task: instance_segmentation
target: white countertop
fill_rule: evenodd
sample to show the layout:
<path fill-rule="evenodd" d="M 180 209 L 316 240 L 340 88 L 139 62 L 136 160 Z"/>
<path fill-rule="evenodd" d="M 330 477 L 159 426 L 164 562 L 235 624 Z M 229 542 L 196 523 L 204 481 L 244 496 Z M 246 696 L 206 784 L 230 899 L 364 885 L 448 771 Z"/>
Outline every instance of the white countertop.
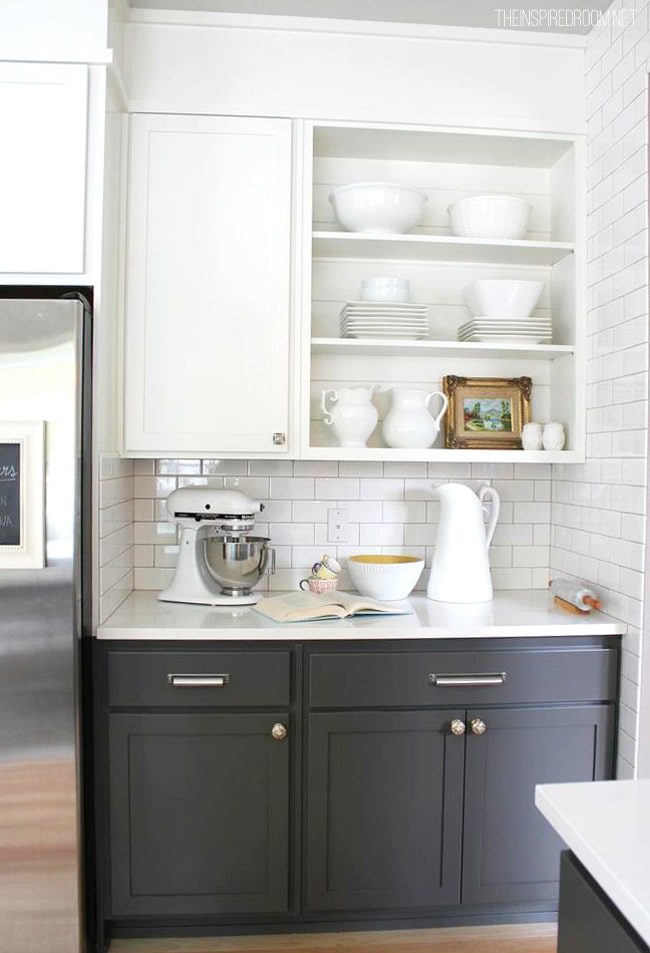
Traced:
<path fill-rule="evenodd" d="M 414 594 L 406 601 L 395 605 L 411 607 L 412 615 L 377 617 L 361 617 L 284 625 L 273 622 L 248 607 L 211 607 L 157 601 L 157 591 L 135 591 L 97 630 L 97 639 L 283 640 L 368 640 L 402 638 L 412 639 L 490 637 L 612 635 L 626 633 L 625 624 L 596 611 L 583 615 L 572 614 L 553 605 L 552 597 L 547 590 L 497 591 L 492 602 L 469 605 L 456 605 L 431 601 L 423 594 Z"/>
<path fill-rule="evenodd" d="M 646 943 L 650 945 L 650 878 L 647 873 L 650 854 L 650 780 L 540 785 L 536 789 L 536 805 L 612 901 Z"/>

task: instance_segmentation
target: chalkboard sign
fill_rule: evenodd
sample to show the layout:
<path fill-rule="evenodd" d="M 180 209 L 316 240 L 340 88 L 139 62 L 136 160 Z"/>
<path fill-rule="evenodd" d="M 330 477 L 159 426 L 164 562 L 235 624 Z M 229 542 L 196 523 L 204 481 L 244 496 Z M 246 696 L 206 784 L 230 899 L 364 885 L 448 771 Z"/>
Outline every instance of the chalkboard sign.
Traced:
<path fill-rule="evenodd" d="M 19 442 L 0 443 L 0 546 L 22 546 L 21 534 L 21 446 Z"/>

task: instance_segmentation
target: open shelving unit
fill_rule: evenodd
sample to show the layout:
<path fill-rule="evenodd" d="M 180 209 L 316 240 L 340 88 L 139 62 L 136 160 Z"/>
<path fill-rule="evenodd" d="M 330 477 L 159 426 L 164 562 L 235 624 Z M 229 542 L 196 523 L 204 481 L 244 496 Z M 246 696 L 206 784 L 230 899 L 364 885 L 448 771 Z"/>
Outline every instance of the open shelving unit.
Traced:
<path fill-rule="evenodd" d="M 371 460 L 466 460 L 534 462 L 578 462 L 584 459 L 585 423 L 584 338 L 584 143 L 580 137 L 345 123 L 306 123 L 304 139 L 302 189 L 304 210 L 301 296 L 299 304 L 301 335 L 300 457 L 307 459 Z M 468 377 L 532 377 L 531 420 L 561 420 L 568 439 L 564 451 L 484 450 L 446 450 L 442 433 L 428 450 L 392 449 L 382 442 L 381 423 L 390 405 L 389 388 L 403 386 L 439 390 L 443 376 L 451 374 Z M 546 286 L 534 316 L 552 317 L 552 344 L 459 342 L 456 330 L 471 317 L 461 292 L 478 278 L 514 278 L 542 280 Z M 359 300 L 361 279 L 374 275 L 392 275 L 410 280 L 412 301 L 429 306 L 429 337 L 425 340 L 341 338 L 338 318 L 345 302 Z M 362 181 L 390 181 L 424 189 L 428 198 L 422 223 L 409 234 L 377 235 L 341 231 L 327 197 L 336 186 Z M 532 207 L 528 233 L 522 240 L 504 242 L 451 236 L 446 208 L 459 198 L 479 194 L 510 194 L 526 199 Z M 321 419 L 321 390 L 380 384 L 373 400 L 379 412 L 379 422 L 365 448 L 341 449 Z"/>

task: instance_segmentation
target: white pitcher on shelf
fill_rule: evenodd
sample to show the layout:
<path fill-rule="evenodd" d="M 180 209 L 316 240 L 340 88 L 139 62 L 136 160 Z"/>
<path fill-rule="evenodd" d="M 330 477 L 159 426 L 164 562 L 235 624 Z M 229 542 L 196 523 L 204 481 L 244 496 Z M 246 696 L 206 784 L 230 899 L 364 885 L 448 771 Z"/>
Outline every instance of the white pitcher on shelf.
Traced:
<path fill-rule="evenodd" d="M 372 397 L 379 384 L 368 387 L 344 388 L 322 390 L 320 406 L 325 424 L 331 427 L 339 446 L 352 448 L 364 447 L 376 425 L 379 413 L 372 402 Z M 329 399 L 333 407 L 326 406 Z"/>
<path fill-rule="evenodd" d="M 391 408 L 384 420 L 382 430 L 384 440 L 388 447 L 408 449 L 420 448 L 425 449 L 431 447 L 440 429 L 440 424 L 448 405 L 448 397 L 440 391 L 428 392 L 422 389 L 396 388 L 391 388 Z M 434 417 L 428 408 L 433 397 L 439 397 L 441 401 L 438 413 Z"/>

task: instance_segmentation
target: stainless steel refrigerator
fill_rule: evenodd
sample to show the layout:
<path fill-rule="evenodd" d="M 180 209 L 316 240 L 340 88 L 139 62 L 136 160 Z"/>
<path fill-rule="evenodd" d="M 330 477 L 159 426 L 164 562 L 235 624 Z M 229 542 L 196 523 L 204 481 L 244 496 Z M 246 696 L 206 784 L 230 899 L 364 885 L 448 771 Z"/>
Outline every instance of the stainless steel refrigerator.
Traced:
<path fill-rule="evenodd" d="M 0 311 L 0 953 L 76 953 L 84 948 L 81 750 L 81 699 L 82 637 L 88 628 L 89 592 L 90 330 L 90 308 L 84 296 L 50 291 L 55 297 L 11 298 L 3 288 Z"/>

